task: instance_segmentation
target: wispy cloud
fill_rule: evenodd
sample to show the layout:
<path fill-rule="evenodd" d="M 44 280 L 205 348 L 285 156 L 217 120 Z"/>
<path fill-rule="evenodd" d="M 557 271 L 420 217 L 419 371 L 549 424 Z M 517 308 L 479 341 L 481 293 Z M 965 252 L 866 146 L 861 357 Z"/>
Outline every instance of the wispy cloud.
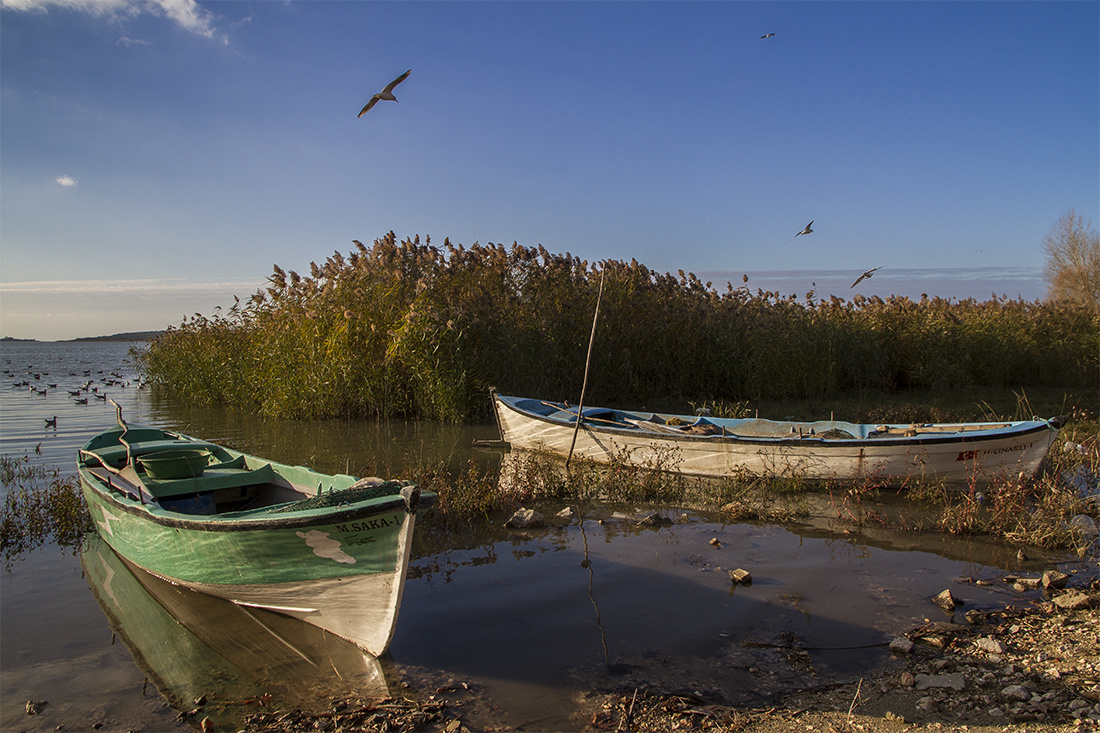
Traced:
<path fill-rule="evenodd" d="M 263 284 L 251 281 L 194 282 L 178 279 L 157 279 L 108 280 L 71 280 L 4 282 L 0 283 L 0 293 L 15 294 L 34 294 L 60 296 L 77 294 L 90 295 L 104 295 L 123 294 L 136 296 L 157 295 L 194 295 L 236 293 L 244 297 L 260 289 Z"/>
<path fill-rule="evenodd" d="M 150 41 L 134 38 L 124 35 L 116 39 L 116 45 L 126 47 L 134 45 L 146 45 L 144 46 L 152 45 Z"/>
<path fill-rule="evenodd" d="M 188 32 L 227 43 L 228 38 L 215 27 L 215 15 L 192 0 L 2 0 L 4 8 L 24 11 L 47 12 L 51 9 L 64 9 L 84 12 L 97 17 L 118 18 L 135 17 L 144 14 L 166 17 Z"/>
<path fill-rule="evenodd" d="M 77 185 L 77 181 L 72 177 L 66 174 L 64 174 L 59 176 L 55 179 L 58 184 L 64 187 L 74 187 Z"/>

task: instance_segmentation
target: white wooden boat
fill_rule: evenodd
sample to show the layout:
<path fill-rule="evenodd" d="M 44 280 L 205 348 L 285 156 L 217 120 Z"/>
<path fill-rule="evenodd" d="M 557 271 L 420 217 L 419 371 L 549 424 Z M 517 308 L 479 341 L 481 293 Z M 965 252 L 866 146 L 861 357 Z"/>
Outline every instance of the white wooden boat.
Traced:
<path fill-rule="evenodd" d="M 578 410 L 567 403 L 493 394 L 493 405 L 503 440 L 514 448 L 575 457 L 603 463 L 619 462 L 708 477 L 763 476 L 854 482 L 869 481 L 896 487 L 920 479 L 951 484 L 987 484 L 999 478 L 1029 477 L 1037 471 L 1064 422 L 1064 418 L 980 423 L 936 424 L 860 424 L 831 420 L 812 422 L 776 421 L 756 418 L 732 419 L 629 411 L 586 406 L 578 428 Z"/>

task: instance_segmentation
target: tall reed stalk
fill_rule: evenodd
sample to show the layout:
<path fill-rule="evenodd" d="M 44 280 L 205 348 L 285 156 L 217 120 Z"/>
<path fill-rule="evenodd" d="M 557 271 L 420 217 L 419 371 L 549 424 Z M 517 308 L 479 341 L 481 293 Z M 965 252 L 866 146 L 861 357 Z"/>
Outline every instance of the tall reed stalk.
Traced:
<path fill-rule="evenodd" d="M 457 422 L 486 416 L 489 390 L 576 401 L 582 380 L 590 325 L 601 275 L 606 281 L 592 357 L 588 402 L 639 403 L 656 399 L 703 401 L 817 398 L 854 390 L 1062 387 L 1088 390 L 1100 383 L 1100 316 L 1065 304 L 1002 299 L 953 301 L 936 298 L 800 298 L 730 286 L 722 293 L 690 274 L 660 274 L 639 263 L 608 260 L 593 265 L 574 256 L 517 245 L 434 246 L 417 238 L 399 241 L 392 232 L 368 246 L 360 243 L 346 256 L 336 252 L 304 277 L 275 266 L 267 288 L 211 317 L 198 314 L 166 332 L 138 356 L 147 379 L 187 403 L 230 405 L 277 417 L 347 417 L 402 416 Z"/>

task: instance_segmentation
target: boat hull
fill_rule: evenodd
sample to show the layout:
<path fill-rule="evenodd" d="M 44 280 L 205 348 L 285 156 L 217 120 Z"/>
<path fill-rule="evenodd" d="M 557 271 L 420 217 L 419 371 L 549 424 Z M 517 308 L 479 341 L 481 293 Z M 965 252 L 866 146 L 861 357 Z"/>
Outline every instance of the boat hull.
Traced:
<path fill-rule="evenodd" d="M 134 566 L 159 578 L 248 607 L 260 608 L 295 617 L 345 638 L 376 657 L 384 653 L 392 638 L 402 597 L 416 515 L 432 503 L 435 495 L 404 484 L 375 491 L 370 499 L 354 500 L 370 489 L 346 488 L 352 477 L 334 477 L 329 493 L 316 483 L 311 490 L 298 486 L 300 500 L 255 509 L 208 514 L 191 514 L 170 510 L 139 492 L 118 490 L 126 474 L 109 472 L 85 449 L 77 468 L 88 509 L 98 533 L 114 551 Z M 301 467 L 285 467 L 248 456 L 251 466 L 263 466 L 271 476 L 301 474 Z M 286 493 L 288 484 L 284 481 L 276 490 Z M 201 477 L 194 486 L 202 489 Z"/>
<path fill-rule="evenodd" d="M 921 479 L 952 484 L 986 484 L 997 479 L 1033 475 L 1059 432 L 1049 420 L 1013 424 L 1014 428 L 982 429 L 971 423 L 967 430 L 907 435 L 900 429 L 896 437 L 832 439 L 817 437 L 840 422 L 806 423 L 803 435 L 737 435 L 734 430 L 742 425 L 748 431 L 750 421 L 726 421 L 710 418 L 705 423 L 722 431 L 707 436 L 664 429 L 658 432 L 625 422 L 622 415 L 632 414 L 641 425 L 653 421 L 653 413 L 615 413 L 616 418 L 604 420 L 585 418 L 577 429 L 574 409 L 572 423 L 556 416 L 569 411 L 564 404 L 554 418 L 526 408 L 547 402 L 494 395 L 493 403 L 503 439 L 515 448 L 576 457 L 600 463 L 618 462 L 707 477 L 760 476 L 848 482 L 868 481 L 897 486 Z M 782 430 L 795 429 L 796 423 L 776 423 Z"/>

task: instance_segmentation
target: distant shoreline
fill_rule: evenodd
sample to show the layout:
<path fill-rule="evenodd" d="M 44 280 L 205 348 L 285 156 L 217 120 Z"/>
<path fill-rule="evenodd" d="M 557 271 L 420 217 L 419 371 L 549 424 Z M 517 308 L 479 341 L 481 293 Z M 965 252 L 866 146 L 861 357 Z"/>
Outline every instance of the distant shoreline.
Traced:
<path fill-rule="evenodd" d="M 163 330 L 149 331 L 130 332 L 92 337 L 84 337 L 72 339 L 65 339 L 54 341 L 40 341 L 36 339 L 30 339 L 7 337 L 0 338 L 0 343 L 62 343 L 85 342 L 119 342 L 150 341 L 163 334 Z"/>

